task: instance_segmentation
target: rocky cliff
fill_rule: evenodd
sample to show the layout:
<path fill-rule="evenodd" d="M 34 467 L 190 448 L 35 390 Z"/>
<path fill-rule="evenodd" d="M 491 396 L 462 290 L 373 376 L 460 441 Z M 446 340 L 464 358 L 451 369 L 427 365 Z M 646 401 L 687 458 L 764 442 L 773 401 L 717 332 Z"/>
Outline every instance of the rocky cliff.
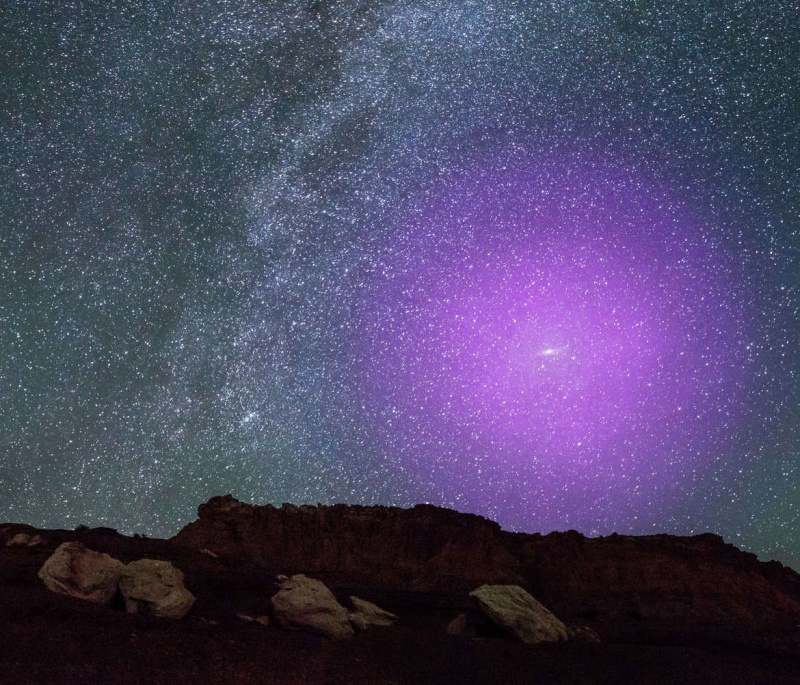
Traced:
<path fill-rule="evenodd" d="M 207 549 L 226 558 L 278 571 L 340 575 L 374 587 L 419 592 L 467 592 L 482 583 L 520 583 L 557 613 L 566 616 L 604 619 L 625 616 L 629 618 L 689 618 L 754 623 L 800 621 L 800 575 L 776 562 L 763 563 L 711 534 L 688 537 L 661 535 L 640 537 L 615 535 L 591 539 L 573 531 L 546 535 L 503 532 L 494 521 L 423 504 L 410 509 L 340 505 L 330 506 L 255 506 L 238 502 L 231 495 L 214 498 L 199 507 L 199 519 L 183 528 L 172 541 L 183 548 Z"/>
<path fill-rule="evenodd" d="M 241 503 L 229 495 L 214 498 L 199 507 L 199 520 L 186 526 L 171 540 L 182 547 L 205 548 L 226 557 L 286 572 L 325 573 L 345 576 L 357 582 L 414 591 L 469 591 L 482 582 L 520 582 L 519 557 L 509 547 L 505 535 L 497 524 L 480 517 L 420 504 L 410 509 L 340 505 L 328 506 L 257 506 Z"/>

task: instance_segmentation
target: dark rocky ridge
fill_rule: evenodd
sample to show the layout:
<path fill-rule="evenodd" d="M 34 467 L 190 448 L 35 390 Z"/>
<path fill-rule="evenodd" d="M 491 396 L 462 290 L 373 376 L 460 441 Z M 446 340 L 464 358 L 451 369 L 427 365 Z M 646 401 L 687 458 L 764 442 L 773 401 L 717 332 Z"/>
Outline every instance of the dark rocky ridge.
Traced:
<path fill-rule="evenodd" d="M 760 563 L 755 555 L 741 551 L 712 534 L 684 537 L 666 535 L 587 538 L 574 531 L 544 535 L 504 532 L 498 524 L 480 517 L 423 504 L 407 509 L 377 506 L 256 506 L 240 503 L 229 495 L 214 498 L 199 507 L 199 519 L 183 528 L 171 541 L 184 548 L 206 548 L 248 564 L 294 572 L 330 574 L 386 589 L 431 593 L 464 593 L 483 583 L 513 583 L 522 585 L 560 616 L 610 619 L 625 616 L 644 618 L 672 618 L 685 617 L 753 623 L 800 620 L 800 575 L 777 562 Z"/>
<path fill-rule="evenodd" d="M 201 516 L 170 541 L 126 536 L 107 528 L 41 531 L 19 524 L 0 524 L 0 683 L 226 683 L 358 685 L 381 684 L 522 683 L 648 683 L 800 684 L 800 577 L 780 564 L 762 563 L 712 535 L 586 538 L 574 532 L 533 535 L 509 533 L 479 517 L 422 505 L 409 510 L 378 507 L 255 507 L 224 496 L 201 506 Z M 126 614 L 119 603 L 108 608 L 48 592 L 36 574 L 49 555 L 64 541 L 78 541 L 127 563 L 138 558 L 166 559 L 182 570 L 197 603 L 183 620 L 171 621 Z M 567 623 L 591 625 L 604 641 L 599 644 L 567 643 L 528 645 L 490 637 L 468 638 L 446 634 L 447 623 L 471 605 L 465 592 L 485 581 L 519 581 Z M 324 581 L 342 603 L 354 594 L 401 616 L 396 626 L 365 631 L 350 640 L 328 641 L 313 635 L 243 622 L 236 614 L 268 615 L 278 573 L 304 572 Z M 20 532 L 43 535 L 45 544 L 32 548 L 5 546 Z"/>

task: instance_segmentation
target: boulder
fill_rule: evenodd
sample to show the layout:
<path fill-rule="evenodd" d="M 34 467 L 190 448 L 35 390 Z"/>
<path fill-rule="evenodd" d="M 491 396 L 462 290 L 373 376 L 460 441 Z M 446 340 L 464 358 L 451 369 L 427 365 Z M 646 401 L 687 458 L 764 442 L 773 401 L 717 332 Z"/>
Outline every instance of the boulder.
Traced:
<path fill-rule="evenodd" d="M 566 625 L 521 587 L 516 585 L 483 585 L 469 594 L 475 599 L 479 608 L 484 615 L 509 634 L 523 642 L 531 644 L 567 640 L 568 634 Z"/>
<path fill-rule="evenodd" d="M 599 635 L 591 628 L 587 626 L 570 626 L 567 628 L 568 638 L 571 641 L 583 643 L 597 643 L 601 642 Z"/>
<path fill-rule="evenodd" d="M 336 599 L 327 587 L 320 581 L 298 574 L 282 582 L 278 591 L 271 599 L 274 617 L 281 626 L 292 628 L 306 629 L 329 638 L 341 638 L 354 636 L 354 632 L 348 619 L 348 612 Z"/>
<path fill-rule="evenodd" d="M 125 600 L 126 610 L 130 613 L 146 613 L 154 617 L 163 618 L 179 619 L 186 615 L 195 603 L 195 596 L 184 587 L 184 574 L 169 562 L 150 559 L 142 559 L 130 563 L 122 569 L 120 576 L 120 589 Z"/>
<path fill-rule="evenodd" d="M 465 637 L 475 637 L 476 633 L 476 629 L 475 622 L 471 620 L 466 613 L 461 613 L 448 624 L 446 631 L 448 635 L 455 635 Z"/>
<path fill-rule="evenodd" d="M 120 574 L 125 565 L 106 554 L 87 549 L 81 542 L 65 542 L 49 557 L 38 573 L 47 588 L 54 592 L 102 604 L 108 603 L 117 592 Z"/>
<path fill-rule="evenodd" d="M 45 538 L 37 534 L 30 538 L 27 544 L 28 548 L 34 548 L 38 547 L 43 546 L 46 542 Z"/>
<path fill-rule="evenodd" d="M 350 613 L 349 618 L 350 622 L 357 628 L 362 631 L 371 626 L 391 626 L 398 620 L 397 616 L 389 612 L 382 609 L 376 605 L 352 595 L 349 599 L 354 611 Z"/>
<path fill-rule="evenodd" d="M 19 533 L 5 543 L 7 547 L 21 547 L 30 545 L 31 536 L 27 534 L 23 533 Z"/>

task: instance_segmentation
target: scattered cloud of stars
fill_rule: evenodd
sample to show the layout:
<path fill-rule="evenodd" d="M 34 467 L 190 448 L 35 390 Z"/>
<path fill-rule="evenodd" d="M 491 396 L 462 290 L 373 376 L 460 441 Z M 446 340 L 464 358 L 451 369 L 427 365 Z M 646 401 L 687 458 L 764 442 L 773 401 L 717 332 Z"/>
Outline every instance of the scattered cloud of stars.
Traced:
<path fill-rule="evenodd" d="M 798 466 L 800 462 L 800 216 L 796 7 L 789 3 L 568 2 L 359 0 L 84 3 L 16 1 L 5 6 L 0 48 L 4 87 L 0 153 L 5 176 L 0 207 L 0 518 L 44 526 L 109 525 L 128 531 L 170 536 L 211 495 L 229 492 L 251 502 L 433 503 L 490 516 L 511 529 L 689 533 L 711 530 L 760 555 L 800 565 Z"/>

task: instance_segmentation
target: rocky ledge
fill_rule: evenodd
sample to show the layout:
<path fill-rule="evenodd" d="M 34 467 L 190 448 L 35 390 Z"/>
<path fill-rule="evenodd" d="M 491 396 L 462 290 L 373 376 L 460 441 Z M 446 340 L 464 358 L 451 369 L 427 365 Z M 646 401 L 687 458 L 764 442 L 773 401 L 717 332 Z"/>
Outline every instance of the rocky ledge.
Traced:
<path fill-rule="evenodd" d="M 228 495 L 214 498 L 199 507 L 199 519 L 183 528 L 171 542 L 188 549 L 205 549 L 233 561 L 292 572 L 330 574 L 385 589 L 433 593 L 468 592 L 482 584 L 520 584 L 559 615 L 580 618 L 692 618 L 754 623 L 800 620 L 800 575 L 777 562 L 763 563 L 712 534 L 684 537 L 665 535 L 588 538 L 574 531 L 544 535 L 504 532 L 498 524 L 481 517 L 426 505 L 406 509 L 377 506 L 253 506 Z"/>

